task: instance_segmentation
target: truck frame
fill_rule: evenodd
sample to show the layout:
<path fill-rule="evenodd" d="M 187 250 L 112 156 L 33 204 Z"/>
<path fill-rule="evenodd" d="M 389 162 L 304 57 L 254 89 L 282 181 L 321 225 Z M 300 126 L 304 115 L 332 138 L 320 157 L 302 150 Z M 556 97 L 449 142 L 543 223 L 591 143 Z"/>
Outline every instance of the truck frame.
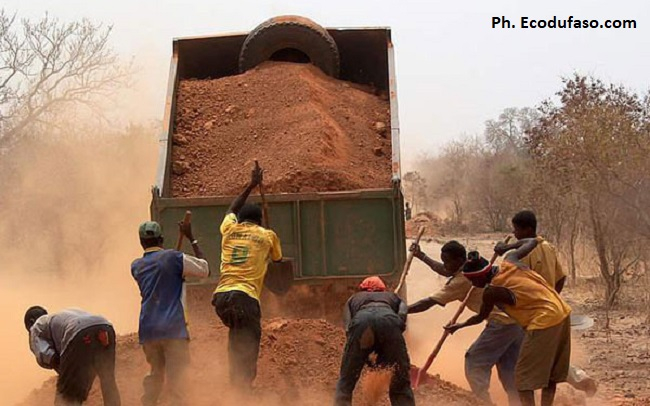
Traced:
<path fill-rule="evenodd" d="M 272 226 L 280 238 L 285 256 L 294 259 L 294 286 L 286 297 L 270 298 L 266 292 L 261 300 L 281 301 L 272 313 L 312 317 L 337 318 L 344 301 L 360 280 L 369 275 L 380 275 L 391 285 L 396 285 L 405 261 L 405 238 L 404 201 L 401 186 L 399 126 L 393 43 L 390 28 L 327 28 L 328 32 L 337 44 L 340 56 L 340 79 L 372 87 L 388 95 L 390 103 L 390 133 L 392 144 L 392 173 L 386 173 L 388 188 L 316 193 L 288 193 L 267 195 Z M 238 55 L 248 33 L 234 33 L 221 35 L 174 39 L 162 132 L 159 142 L 159 162 L 155 185 L 152 190 L 151 217 L 160 223 L 168 235 L 187 210 L 191 210 L 194 233 L 201 240 L 213 277 L 189 284 L 189 297 L 209 301 L 208 296 L 218 281 L 221 239 L 219 225 L 234 196 L 180 198 L 171 196 L 171 154 L 176 112 L 176 98 L 179 82 L 186 79 L 214 79 L 238 74 Z M 251 196 L 249 201 L 259 202 L 259 196 Z M 166 243 L 170 249 L 174 238 L 168 238 Z M 324 294 L 327 300 L 319 299 Z"/>

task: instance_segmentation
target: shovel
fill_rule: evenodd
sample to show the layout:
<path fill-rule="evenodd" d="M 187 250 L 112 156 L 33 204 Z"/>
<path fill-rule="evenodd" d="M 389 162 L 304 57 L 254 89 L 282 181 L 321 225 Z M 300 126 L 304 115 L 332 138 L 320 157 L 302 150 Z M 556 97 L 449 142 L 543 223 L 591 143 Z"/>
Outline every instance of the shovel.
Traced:
<path fill-rule="evenodd" d="M 450 334 L 448 330 L 444 330 L 444 332 L 433 351 L 429 356 L 424 366 L 420 369 L 412 365 L 410 372 L 411 376 L 412 386 L 417 389 L 420 383 L 424 383 L 426 380 L 427 374 L 426 374 L 429 368 L 439 353 L 445 341 Z M 475 288 L 472 286 L 467 293 L 463 301 L 456 312 L 453 317 L 447 325 L 455 324 L 465 308 L 469 299 Z M 488 266 L 492 266 L 498 257 L 498 253 L 494 253 L 490 261 Z M 507 244 L 511 237 L 509 236 L 504 240 Z"/>
<path fill-rule="evenodd" d="M 183 282 L 182 287 L 181 301 L 184 309 L 188 309 L 186 298 L 187 298 L 186 289 L 186 284 Z M 183 233 L 179 230 L 179 234 L 176 246 L 176 251 L 181 251 L 184 237 Z M 191 211 L 187 210 L 182 221 L 183 224 L 187 224 L 191 222 L 192 215 Z M 184 277 L 182 281 L 185 281 Z M 187 320 L 186 325 L 187 327 Z"/>
<path fill-rule="evenodd" d="M 594 319 L 590 317 L 585 315 L 575 314 L 572 313 L 570 316 L 571 325 L 571 329 L 579 331 L 584 330 L 591 328 L 594 324 Z"/>
<path fill-rule="evenodd" d="M 176 246 L 176 250 L 179 251 L 181 250 L 184 236 L 182 232 L 181 233 L 179 229 L 179 235 Z M 186 225 L 187 224 L 191 222 L 191 218 L 192 214 L 191 211 L 187 210 L 185 214 L 182 223 Z"/>
<path fill-rule="evenodd" d="M 394 293 L 398 294 L 404 283 L 409 271 L 414 255 L 413 251 L 409 251 L 399 282 L 397 286 L 394 290 Z M 425 230 L 425 227 L 420 227 L 418 233 L 414 242 L 414 244 L 419 244 L 421 238 Z M 407 298 L 402 298 L 405 299 Z"/>
<path fill-rule="evenodd" d="M 277 295 L 285 295 L 291 287 L 294 279 L 293 260 L 292 258 L 283 258 L 281 262 L 270 262 L 264 280 L 264 286 Z M 259 182 L 259 189 L 263 207 L 263 226 L 268 229 L 270 229 L 270 220 L 268 212 L 268 206 L 264 194 L 262 182 Z M 257 159 L 255 163 L 256 168 L 260 168 Z"/>

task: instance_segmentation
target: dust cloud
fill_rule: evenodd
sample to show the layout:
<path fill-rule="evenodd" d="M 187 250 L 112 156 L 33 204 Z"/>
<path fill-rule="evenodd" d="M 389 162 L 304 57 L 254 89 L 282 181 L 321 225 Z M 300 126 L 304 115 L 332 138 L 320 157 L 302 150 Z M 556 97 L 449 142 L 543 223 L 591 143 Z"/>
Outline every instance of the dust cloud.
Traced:
<path fill-rule="evenodd" d="M 449 322 L 457 310 L 460 303 L 456 302 L 443 307 L 436 306 L 423 313 L 409 315 L 407 333 L 406 337 L 412 365 L 423 366 L 443 333 L 443 326 Z M 429 369 L 430 374 L 439 374 L 442 379 L 449 381 L 465 389 L 470 389 L 464 374 L 464 366 L 465 352 L 479 335 L 483 328 L 483 324 L 463 329 L 448 338 L 439 354 Z M 409 304 L 432 294 L 436 290 L 444 285 L 447 279 L 436 274 L 420 261 L 414 259 L 407 281 Z M 492 400 L 498 404 L 507 403 L 507 399 L 494 370 L 491 386 Z M 458 240 L 470 249 L 477 249 L 484 254 L 491 251 L 491 245 L 485 240 L 476 240 L 464 238 Z M 430 256 L 439 260 L 441 243 L 436 241 L 421 243 L 422 250 Z M 463 321 L 474 313 L 466 309 L 458 320 Z"/>
<path fill-rule="evenodd" d="M 157 154 L 157 135 L 152 128 L 131 127 L 124 131 L 111 131 L 93 126 L 96 130 L 82 136 L 32 137 L 22 139 L 10 153 L 2 156 L 0 179 L 0 258 L 2 281 L 0 285 L 0 317 L 4 323 L 0 340 L 0 362 L 6 368 L 0 381 L 1 404 L 16 404 L 54 372 L 40 369 L 29 350 L 28 335 L 23 323 L 24 312 L 29 305 L 39 304 L 54 312 L 66 307 L 77 307 L 103 315 L 113 322 L 119 334 L 136 331 L 139 306 L 139 293 L 129 273 L 130 261 L 141 254 L 136 230 L 139 222 L 149 217 L 150 188 L 154 178 Z"/>

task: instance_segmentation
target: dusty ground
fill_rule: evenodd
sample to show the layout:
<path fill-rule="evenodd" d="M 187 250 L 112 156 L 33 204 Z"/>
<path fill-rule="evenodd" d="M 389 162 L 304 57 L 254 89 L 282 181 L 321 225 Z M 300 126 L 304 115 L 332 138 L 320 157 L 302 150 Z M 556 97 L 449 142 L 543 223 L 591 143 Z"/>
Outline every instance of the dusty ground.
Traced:
<path fill-rule="evenodd" d="M 238 396 L 228 385 L 227 358 L 227 331 L 218 321 L 208 303 L 202 301 L 192 313 L 191 331 L 193 338 L 191 343 L 192 363 L 189 387 L 189 405 L 226 405 L 245 404 L 269 406 L 299 405 L 312 406 L 331 404 L 345 338 L 343 330 L 323 320 L 294 320 L 277 318 L 264 321 L 260 359 L 258 365 L 259 372 L 254 393 L 246 397 Z M 125 405 L 138 405 L 141 393 L 141 380 L 147 371 L 147 366 L 135 335 L 121 337 L 118 343 L 117 378 Z M 436 377 L 431 377 L 431 383 L 420 388 L 416 393 L 419 404 L 442 404 L 456 406 L 475 406 L 480 404 L 470 393 Z M 375 374 L 367 374 L 355 394 L 355 404 L 385 406 L 389 404 L 386 395 L 388 381 Z M 53 396 L 55 379 L 50 379 L 39 389 L 34 391 L 22 406 L 41 405 L 51 403 Z M 102 405 L 101 396 L 96 383 L 88 402 L 89 406 Z"/>
<path fill-rule="evenodd" d="M 344 337 L 341 329 L 323 320 L 306 320 L 296 321 L 278 318 L 265 321 L 259 373 L 256 392 L 251 398 L 239 399 L 227 386 L 226 330 L 218 323 L 210 306 L 200 306 L 193 311 L 192 330 L 193 377 L 191 391 L 193 405 L 260 404 L 264 406 L 297 405 L 322 405 L 330 403 L 336 379 Z M 650 406 L 648 329 L 641 314 L 625 308 L 611 313 L 611 330 L 608 334 L 604 328 L 604 313 L 598 308 L 594 299 L 595 292 L 586 288 L 576 289 L 567 288 L 565 295 L 577 312 L 590 315 L 596 319 L 596 325 L 590 330 L 574 333 L 574 352 L 573 363 L 582 367 L 601 383 L 596 398 L 589 399 L 565 384 L 560 386 L 557 404 L 563 406 L 583 405 L 604 406 L 630 405 L 635 406 Z M 461 331 L 450 338 L 429 372 L 437 378 L 432 386 L 417 391 L 418 404 L 477 405 L 476 400 L 462 389 L 467 389 L 463 368 L 463 354 L 482 329 L 478 326 Z M 442 327 L 451 317 L 457 306 L 450 305 L 409 317 L 407 337 L 412 363 L 421 366 L 442 332 Z M 131 335 L 121 339 L 118 361 L 118 379 L 126 405 L 138 405 L 141 377 L 146 373 L 147 367 L 135 337 Z M 423 297 L 446 281 L 415 260 L 408 281 L 410 302 Z M 386 405 L 385 392 L 386 380 L 375 375 L 365 379 L 356 395 L 356 405 Z M 25 402 L 24 406 L 50 404 L 54 390 L 53 381 L 49 380 Z M 456 238 L 468 247 L 487 252 L 500 235 Z M 432 256 L 438 255 L 442 242 L 428 237 L 422 248 Z M 493 400 L 499 405 L 504 405 L 505 397 L 494 374 L 492 389 Z M 99 405 L 99 394 L 95 387 L 89 405 Z"/>
<path fill-rule="evenodd" d="M 646 321 L 647 313 L 637 304 L 641 295 L 648 295 L 645 288 L 630 292 L 624 298 L 628 306 L 612 312 L 609 333 L 605 328 L 605 312 L 599 307 L 598 290 L 587 283 L 578 288 L 567 287 L 563 293 L 576 313 L 587 314 L 595 319 L 595 326 L 587 331 L 573 333 L 573 363 L 582 367 L 599 382 L 599 392 L 596 397 L 589 399 L 565 383 L 560 386 L 559 403 L 566 405 L 650 405 L 650 329 Z M 417 364 L 421 364 L 441 333 L 441 326 L 451 317 L 457 306 L 448 305 L 445 309 L 435 308 L 422 314 L 410 317 L 409 334 L 412 360 Z M 439 373 L 442 378 L 468 388 L 462 373 L 462 358 L 466 350 L 480 331 L 480 327 L 473 327 L 470 332 L 461 331 L 448 340 L 439 358 L 432 366 L 432 373 Z M 478 249 L 483 253 L 489 253 L 494 243 L 503 236 L 497 235 L 446 237 L 445 240 L 427 237 L 422 248 L 432 257 L 439 258 L 440 248 L 445 241 L 455 238 L 471 249 Z M 415 259 L 413 271 L 409 278 L 409 296 L 411 301 L 423 297 L 445 280 L 426 269 Z M 492 392 L 493 398 L 499 405 L 504 404 L 504 394 L 493 378 Z M 423 342 L 423 338 L 432 335 L 427 346 Z M 461 316 L 461 320 L 467 317 L 468 313 Z M 629 306 L 636 301 L 637 306 Z M 450 367 L 456 361 L 454 369 Z"/>
<path fill-rule="evenodd" d="M 570 290 L 566 293 L 574 308 L 582 309 L 582 313 L 588 314 L 596 320 L 593 328 L 575 335 L 577 341 L 583 350 L 585 367 L 601 384 L 602 397 L 619 399 L 631 402 L 636 400 L 641 404 L 650 404 L 650 327 L 647 321 L 647 314 L 629 305 L 634 299 L 628 300 L 628 304 L 610 312 L 610 329 L 606 328 L 606 312 L 594 298 L 595 291 L 586 285 Z M 642 403 L 643 398 L 646 403 Z"/>
<path fill-rule="evenodd" d="M 173 165 L 172 194 L 179 197 L 237 195 L 248 178 L 255 158 L 265 168 L 265 188 L 270 193 L 285 193 L 383 188 L 391 187 L 391 151 L 389 105 L 387 100 L 348 83 L 328 77 L 312 65 L 269 62 L 240 75 L 212 80 L 189 80 L 180 82 L 177 103 L 177 112 L 172 152 Z"/>

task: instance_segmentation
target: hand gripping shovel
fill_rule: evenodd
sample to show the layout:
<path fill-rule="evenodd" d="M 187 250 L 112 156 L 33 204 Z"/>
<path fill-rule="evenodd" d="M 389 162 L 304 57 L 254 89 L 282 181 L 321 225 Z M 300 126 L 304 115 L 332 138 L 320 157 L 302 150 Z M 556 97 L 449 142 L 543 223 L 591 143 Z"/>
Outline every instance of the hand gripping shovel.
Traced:
<path fill-rule="evenodd" d="M 183 235 L 182 231 L 179 230 L 179 234 L 176 246 L 176 251 L 180 251 L 182 247 L 183 239 L 184 235 Z M 183 224 L 187 224 L 191 222 L 191 218 L 192 214 L 191 211 L 187 210 L 182 221 Z"/>
<path fill-rule="evenodd" d="M 182 285 L 181 301 L 184 309 L 188 309 L 187 302 L 186 285 L 184 282 Z M 183 232 L 179 229 L 179 234 L 177 242 L 176 247 L 175 247 L 177 251 L 181 251 L 184 237 Z M 183 224 L 187 224 L 191 222 L 192 215 L 191 211 L 187 210 L 182 221 Z M 188 326 L 187 319 L 186 321 L 186 327 Z M 184 277 L 182 281 L 185 281 Z"/>
<path fill-rule="evenodd" d="M 444 333 L 429 356 L 424 366 L 419 369 L 416 367 L 412 366 L 410 371 L 411 375 L 411 380 L 413 388 L 417 388 L 421 383 L 426 383 L 427 377 L 427 372 L 434 360 L 437 356 L 447 338 L 450 334 L 448 330 L 444 330 Z M 463 301 L 454 315 L 447 325 L 455 324 L 465 308 L 469 299 L 475 288 L 472 286 L 467 293 Z M 490 261 L 488 266 L 492 266 L 498 257 L 498 253 L 494 253 Z M 508 236 L 505 241 L 507 244 L 510 239 L 510 236 Z"/>
<path fill-rule="evenodd" d="M 264 286 L 276 295 L 285 295 L 292 286 L 294 277 L 293 262 L 293 258 L 283 258 L 281 262 L 270 262 L 264 280 Z M 268 212 L 268 206 L 264 194 L 262 182 L 259 182 L 259 189 L 263 207 L 263 226 L 268 229 L 270 229 L 270 220 Z M 255 161 L 256 168 L 259 168 L 259 163 Z"/>
<path fill-rule="evenodd" d="M 399 282 L 396 288 L 394 289 L 394 293 L 398 294 L 404 283 L 410 269 L 411 264 L 414 256 L 414 252 L 409 251 Z M 425 227 L 420 227 L 418 233 L 414 242 L 414 244 L 419 244 L 421 238 L 425 230 Z M 405 300 L 407 298 L 401 298 Z"/>

